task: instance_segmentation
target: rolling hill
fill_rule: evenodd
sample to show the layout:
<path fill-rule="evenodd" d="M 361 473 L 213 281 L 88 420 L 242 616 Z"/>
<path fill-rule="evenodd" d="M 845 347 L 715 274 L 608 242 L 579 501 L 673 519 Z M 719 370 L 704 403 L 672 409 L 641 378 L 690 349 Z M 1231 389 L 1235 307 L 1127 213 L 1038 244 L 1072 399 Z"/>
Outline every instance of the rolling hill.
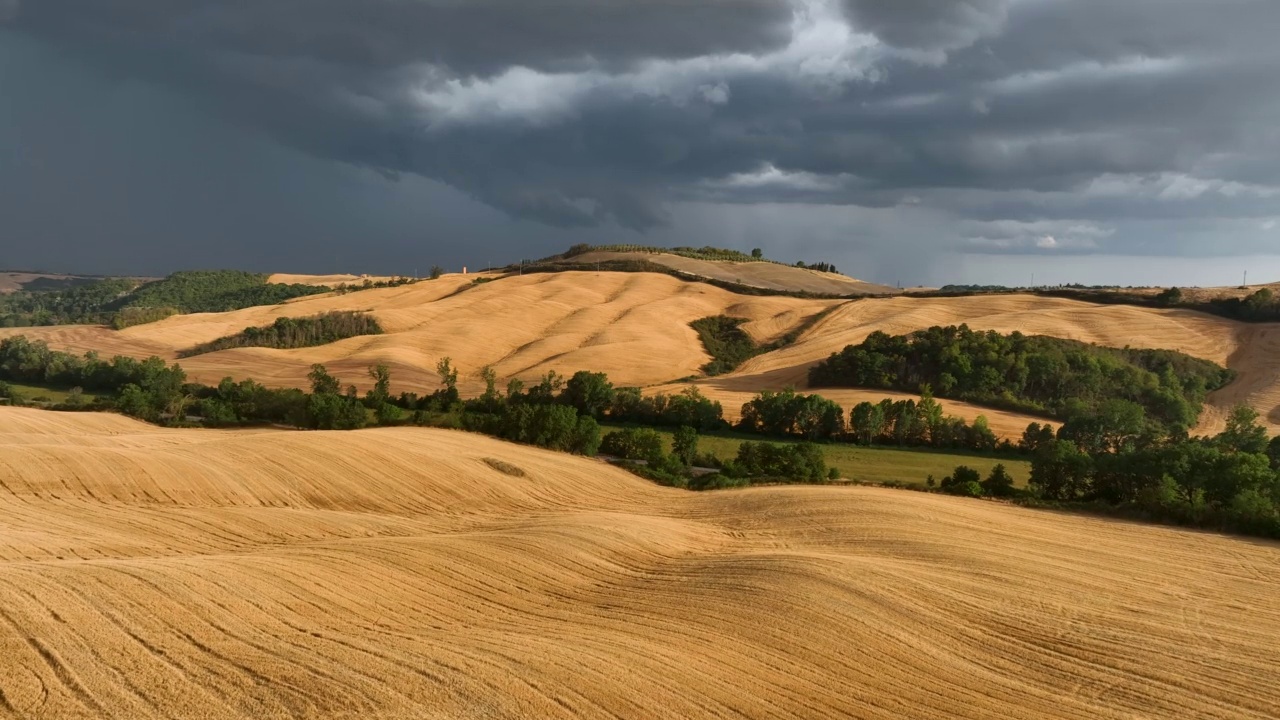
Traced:
<path fill-rule="evenodd" d="M 379 362 L 391 366 L 396 391 L 434 389 L 436 360 L 449 355 L 462 371 L 462 392 L 476 394 L 482 387 L 474 373 L 491 364 L 500 377 L 534 381 L 549 370 L 567 375 L 579 370 L 606 372 L 616 384 L 647 387 L 650 392 L 678 392 L 709 359 L 688 323 L 714 314 L 748 318 L 743 328 L 756 342 L 767 343 L 812 323 L 793 344 L 750 360 L 731 375 L 694 381 L 706 394 L 722 402 L 730 418 L 756 391 L 807 385 L 807 368 L 878 329 L 894 335 L 938 325 L 967 323 L 973 329 L 1048 335 L 1109 346 L 1171 349 L 1223 364 L 1239 372 L 1237 381 L 1211 396 L 1199 430 L 1212 433 L 1222 428 L 1226 411 L 1241 402 L 1257 408 L 1271 431 L 1280 433 L 1280 324 L 1248 324 L 1187 310 L 1105 305 L 1029 295 L 985 295 L 945 298 L 900 296 L 847 301 L 740 295 L 713 286 L 658 274 L 577 271 L 506 277 L 476 284 L 477 276 L 447 275 L 438 280 L 403 286 L 300 298 L 278 306 L 255 307 L 232 312 L 183 315 L 118 331 L 96 326 L 1 329 L 0 336 L 23 334 L 63 349 L 176 360 L 178 351 L 254 326 L 266 326 L 281 316 L 300 317 L 336 310 L 369 311 L 387 334 L 352 338 L 321 347 L 292 350 L 238 348 L 182 360 L 191 379 L 212 384 L 228 375 L 284 386 L 303 386 L 312 363 L 322 363 L 345 381 L 367 387 L 366 368 Z M 945 410 L 968 420 L 986 414 L 999 436 L 1016 437 L 1035 417 L 946 400 Z M 900 395 L 891 392 L 816 388 L 845 406 Z M 749 266 L 809 272 L 766 263 L 745 263 Z M 334 282 L 336 276 L 314 279 L 316 283 Z"/>
<path fill-rule="evenodd" d="M 1022 509 L 994 503 L 869 488 L 768 488 L 700 495 L 662 488 L 598 463 L 439 429 L 385 429 L 343 434 L 159 429 L 118 417 L 0 409 L 0 717 L 116 718 L 431 717 L 1123 718 L 1146 717 L 1271 718 L 1280 704 L 1276 648 L 1280 646 L 1279 545 Z"/>
<path fill-rule="evenodd" d="M 642 259 L 693 276 L 771 290 L 839 295 L 890 295 L 901 292 L 893 287 L 862 281 L 839 274 L 769 262 L 739 262 L 719 260 L 707 260 L 666 253 L 642 253 L 599 250 L 573 256 L 571 262 L 587 264 L 620 260 Z"/>

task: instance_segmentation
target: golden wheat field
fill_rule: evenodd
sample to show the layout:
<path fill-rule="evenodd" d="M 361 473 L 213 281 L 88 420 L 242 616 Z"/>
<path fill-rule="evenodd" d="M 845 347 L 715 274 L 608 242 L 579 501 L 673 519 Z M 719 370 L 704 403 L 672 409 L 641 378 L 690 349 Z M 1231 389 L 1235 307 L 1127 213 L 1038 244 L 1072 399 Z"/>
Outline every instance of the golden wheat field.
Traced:
<path fill-rule="evenodd" d="M 660 488 L 606 465 L 456 432 L 428 429 L 381 429 L 342 434 L 262 431 L 165 430 L 110 415 L 71 415 L 0 407 L 0 716 L 63 718 L 1081 718 L 1274 718 L 1280 706 L 1280 596 L 1275 591 L 1280 549 L 1276 544 L 1016 508 L 995 503 L 871 488 L 778 487 L 700 494 Z"/>
<path fill-rule="evenodd" d="M 820 294 L 846 295 L 865 294 L 874 295 L 899 293 L 894 287 L 867 282 L 843 275 L 769 262 L 744 262 L 704 260 L 666 253 L 646 253 L 603 251 L 594 251 L 575 256 L 569 260 L 575 263 L 589 263 L 639 259 L 660 265 L 691 275 L 732 283 L 767 289 L 810 292 Z"/>
<path fill-rule="evenodd" d="M 178 351 L 287 316 L 305 316 L 335 310 L 371 311 L 387 331 L 385 335 L 352 338 L 321 347 L 292 350 L 238 348 L 181 360 L 191 379 L 211 384 L 228 375 L 273 385 L 304 386 L 310 365 L 321 362 L 346 382 L 367 387 L 367 367 L 381 363 L 392 368 L 395 391 L 437 388 L 434 364 L 447 355 L 462 372 L 460 390 L 476 395 L 483 388 L 476 371 L 491 364 L 500 377 L 535 381 L 548 370 L 568 375 L 579 370 L 606 372 L 616 384 L 646 387 L 651 392 L 677 392 L 710 360 L 688 322 L 720 313 L 750 320 L 743 328 L 759 342 L 771 342 L 829 310 L 791 345 L 748 361 L 733 375 L 696 381 L 702 392 L 722 402 L 730 418 L 759 390 L 806 386 L 808 368 L 848 344 L 858 343 L 876 329 L 895 335 L 938 325 L 967 323 L 975 329 L 1050 335 L 1109 346 L 1174 349 L 1236 369 L 1238 380 L 1210 397 L 1198 432 L 1219 432 L 1228 409 L 1243 402 L 1257 409 L 1272 432 L 1280 432 L 1280 324 L 1246 324 L 1191 311 L 1104 305 L 1026 295 L 994 295 L 953 298 L 888 297 L 852 301 L 743 296 L 705 284 L 649 273 L 570 272 L 516 276 L 475 285 L 476 275 L 452 275 L 408 286 L 306 297 L 281 305 L 221 313 L 184 315 L 118 332 L 99 326 L 0 329 L 0 336 L 23 334 L 61 349 L 177 359 Z M 984 414 L 1000 437 L 1013 437 L 1039 418 L 948 401 L 946 411 L 969 420 Z M 891 392 L 814 388 L 845 406 L 903 395 Z M 748 263 L 752 268 L 811 272 L 764 263 Z M 316 284 L 344 281 L 347 275 L 311 278 Z M 277 280 L 306 281 L 306 276 L 273 276 Z"/>

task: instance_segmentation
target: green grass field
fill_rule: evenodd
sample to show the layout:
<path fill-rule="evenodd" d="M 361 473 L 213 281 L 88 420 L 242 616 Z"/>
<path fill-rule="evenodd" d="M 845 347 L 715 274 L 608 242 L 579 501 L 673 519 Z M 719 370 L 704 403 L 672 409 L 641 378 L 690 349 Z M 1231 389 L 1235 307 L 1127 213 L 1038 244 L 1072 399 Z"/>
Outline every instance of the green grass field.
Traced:
<path fill-rule="evenodd" d="M 25 402 L 49 402 L 53 404 L 60 404 L 65 402 L 70 393 L 69 389 L 55 389 L 47 387 L 8 383 L 9 387 L 21 397 Z M 96 399 L 95 395 L 83 392 L 82 397 L 86 404 L 91 403 Z"/>
<path fill-rule="evenodd" d="M 951 474 L 958 465 L 966 465 L 977 470 L 985 477 L 996 464 L 1003 464 L 1013 478 L 1017 487 L 1025 487 L 1030 474 L 1030 462 L 1022 459 L 990 456 L 924 449 L 905 449 L 878 447 L 865 447 L 848 444 L 823 444 L 822 449 L 828 466 L 835 466 L 843 479 L 872 483 L 896 482 L 924 486 L 930 474 L 938 481 Z M 737 455 L 739 445 L 744 441 L 768 442 L 779 444 L 787 441 L 772 440 L 744 434 L 728 432 L 700 436 L 698 452 L 714 454 L 723 459 L 731 459 Z M 667 439 L 669 449 L 672 433 L 669 429 L 654 428 Z M 601 431 L 605 433 L 624 427 L 604 423 Z"/>

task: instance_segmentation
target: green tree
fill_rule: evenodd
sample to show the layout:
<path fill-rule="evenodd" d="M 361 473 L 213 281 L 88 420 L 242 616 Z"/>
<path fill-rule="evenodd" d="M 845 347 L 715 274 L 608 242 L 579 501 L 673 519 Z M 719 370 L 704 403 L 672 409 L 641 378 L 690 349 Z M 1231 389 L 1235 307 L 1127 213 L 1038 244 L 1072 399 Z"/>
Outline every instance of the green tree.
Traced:
<path fill-rule="evenodd" d="M 430 268 L 429 275 L 430 279 L 435 280 L 440 278 L 445 273 L 445 269 L 438 265 L 434 265 Z"/>
<path fill-rule="evenodd" d="M 981 476 L 978 470 L 962 465 L 956 467 L 952 475 L 943 478 L 940 484 L 940 489 L 944 492 L 951 494 L 974 497 L 980 497 L 984 491 L 981 481 Z"/>
<path fill-rule="evenodd" d="M 580 371 L 571 376 L 560 398 L 583 415 L 600 418 L 612 404 L 615 398 L 615 391 L 606 374 Z"/>
<path fill-rule="evenodd" d="M 1029 484 L 1045 499 L 1064 501 L 1080 499 L 1088 489 L 1092 470 L 1092 459 L 1071 442 L 1056 440 L 1042 446 L 1033 460 Z"/>
<path fill-rule="evenodd" d="M 311 384 L 311 390 L 312 394 L 327 394 L 338 395 L 341 391 L 340 381 L 328 373 L 324 365 L 320 364 L 312 364 L 308 378 Z"/>
<path fill-rule="evenodd" d="M 1217 436 L 1216 441 L 1220 447 L 1230 452 L 1240 453 L 1263 454 L 1267 452 L 1269 440 L 1266 429 L 1258 424 L 1259 415 L 1253 408 L 1243 405 L 1237 405 L 1229 414 L 1225 431 Z"/>
<path fill-rule="evenodd" d="M 992 470 L 986 479 L 981 482 L 983 493 L 995 497 L 1008 497 L 1014 495 L 1014 481 L 1003 464 L 997 464 Z"/>
<path fill-rule="evenodd" d="M 122 413 L 129 416 L 148 421 L 153 421 L 157 418 L 157 414 L 148 396 L 138 385 L 130 383 L 123 387 L 115 403 L 117 409 Z"/>
<path fill-rule="evenodd" d="M 682 426 L 675 431 L 672 446 L 672 453 L 684 466 L 692 466 L 697 456 L 699 437 L 697 432 L 694 428 L 687 426 Z"/>
<path fill-rule="evenodd" d="M 751 252 L 751 257 L 755 259 L 763 259 L 763 254 L 762 249 L 758 248 L 754 248 Z"/>
<path fill-rule="evenodd" d="M 376 410 L 390 401 L 390 368 L 382 363 L 368 369 L 368 375 L 374 383 L 373 388 L 366 394 L 366 400 L 370 407 Z"/>
<path fill-rule="evenodd" d="M 884 408 L 879 405 L 868 402 L 863 402 L 855 406 L 851 412 L 850 420 L 854 434 L 859 438 L 864 445 L 872 445 L 875 439 L 885 432 L 886 420 Z"/>
<path fill-rule="evenodd" d="M 458 379 L 458 371 L 452 367 L 451 357 L 445 357 L 437 362 L 436 371 L 442 385 L 448 390 L 455 390 Z"/>

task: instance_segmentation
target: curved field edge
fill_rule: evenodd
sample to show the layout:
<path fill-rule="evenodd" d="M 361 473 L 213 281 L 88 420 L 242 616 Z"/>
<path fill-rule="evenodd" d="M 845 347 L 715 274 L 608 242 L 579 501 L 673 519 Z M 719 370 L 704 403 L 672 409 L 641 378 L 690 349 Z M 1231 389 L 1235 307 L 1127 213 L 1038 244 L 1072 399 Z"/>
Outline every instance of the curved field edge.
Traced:
<path fill-rule="evenodd" d="M 105 328 L 73 326 L 0 330 L 0 335 L 25 334 L 60 349 L 176 359 L 176 351 L 285 316 L 296 317 L 331 311 L 369 311 L 388 332 L 384 336 L 356 338 L 305 350 L 234 349 L 182 361 L 191 379 L 212 384 L 227 375 L 278 385 L 304 386 L 310 365 L 318 361 L 347 382 L 363 383 L 367 367 L 381 363 L 391 367 L 397 390 L 435 388 L 434 362 L 448 355 L 463 372 L 460 387 L 464 394 L 478 394 L 483 386 L 473 373 L 491 364 L 501 377 L 532 381 L 551 370 L 567 375 L 580 369 L 607 373 L 615 383 L 667 390 L 675 379 L 696 377 L 709 359 L 688 322 L 718 314 L 749 319 L 742 328 L 761 345 L 785 335 L 816 314 L 828 312 L 791 345 L 747 361 L 732 374 L 698 382 L 733 414 L 752 393 L 791 386 L 806 388 L 808 368 L 845 346 L 859 343 L 874 329 L 897 335 L 933 326 L 965 323 L 974 329 L 1049 335 L 1107 346 L 1170 349 L 1226 365 L 1238 373 L 1237 381 L 1210 396 L 1198 433 L 1220 432 L 1228 409 L 1241 402 L 1257 409 L 1272 432 L 1280 431 L 1280 324 L 1246 324 L 1196 312 L 1109 305 L 1027 295 L 921 298 L 903 297 L 841 301 L 735 295 L 715 287 L 652 274 L 572 272 L 511 277 L 473 286 L 475 276 L 447 275 L 435 282 L 305 298 L 282 305 L 225 313 L 181 316 L 115 333 Z M 948 402 L 947 411 L 969 420 L 983 413 L 1002 437 L 1016 436 L 1034 417 Z M 847 407 L 867 395 L 816 389 Z M 877 400 L 894 394 L 869 390 Z"/>
<path fill-rule="evenodd" d="M 1280 643 L 1280 604 L 1270 580 L 1280 568 L 1277 545 L 931 495 L 866 488 L 765 488 L 696 495 L 660 488 L 599 463 L 437 429 L 388 429 L 342 434 L 158 429 L 115 416 L 65 415 L 0 407 L 0 634 L 8 648 L 0 657 L 0 716 L 171 718 L 460 716 L 578 718 L 627 716 L 945 718 L 1269 717 L 1280 702 L 1274 650 Z M 489 460 L 521 468 L 524 478 L 498 471 Z"/>

